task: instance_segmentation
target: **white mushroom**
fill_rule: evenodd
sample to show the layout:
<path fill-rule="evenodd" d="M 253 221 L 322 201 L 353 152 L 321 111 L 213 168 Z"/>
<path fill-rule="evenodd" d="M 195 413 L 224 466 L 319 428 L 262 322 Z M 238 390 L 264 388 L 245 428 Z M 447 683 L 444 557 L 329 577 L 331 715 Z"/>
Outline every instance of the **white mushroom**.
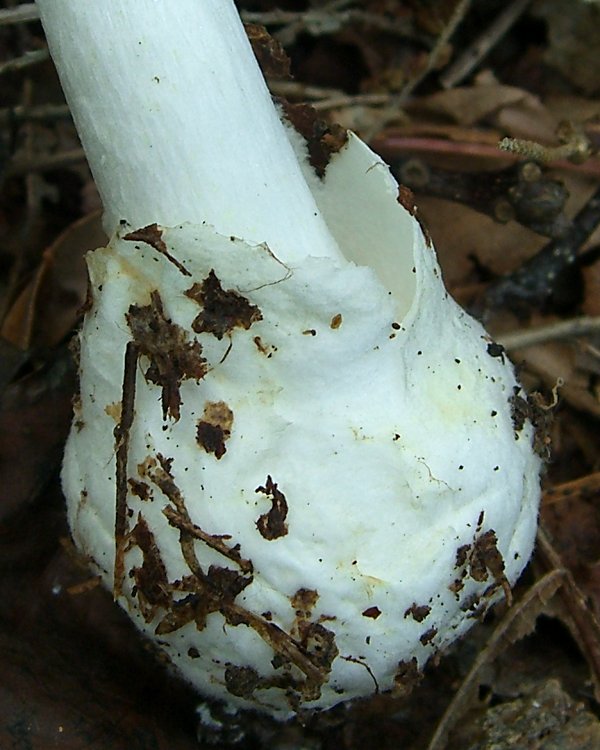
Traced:
<path fill-rule="evenodd" d="M 430 656 L 467 631 L 477 615 L 510 591 L 532 552 L 539 496 L 539 458 L 535 455 L 528 407 L 510 366 L 479 324 L 458 307 L 444 289 L 434 252 L 384 163 L 353 134 L 328 133 L 310 147 L 331 158 L 318 176 L 288 112 L 283 125 L 267 93 L 231 0 L 87 0 L 38 0 L 50 46 L 104 202 L 111 243 L 88 256 L 91 301 L 81 333 L 81 390 L 62 474 L 73 537 L 134 621 L 204 696 L 286 719 L 298 711 L 329 708 L 339 702 L 408 685 Z"/>

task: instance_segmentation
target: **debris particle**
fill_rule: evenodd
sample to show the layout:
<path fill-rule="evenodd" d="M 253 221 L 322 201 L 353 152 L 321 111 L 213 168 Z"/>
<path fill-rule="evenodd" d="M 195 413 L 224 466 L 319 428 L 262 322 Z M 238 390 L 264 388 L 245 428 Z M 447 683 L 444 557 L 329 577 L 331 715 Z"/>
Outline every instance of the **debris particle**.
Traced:
<path fill-rule="evenodd" d="M 228 692 L 235 696 L 248 699 L 252 698 L 253 693 L 259 686 L 261 681 L 257 671 L 251 667 L 228 666 L 225 671 L 225 682 Z"/>
<path fill-rule="evenodd" d="M 262 315 L 258 307 L 250 303 L 245 297 L 233 290 L 223 290 L 219 280 L 212 269 L 205 280 L 201 283 L 195 283 L 190 289 L 185 292 L 186 296 L 198 303 L 203 309 L 193 322 L 192 327 L 196 333 L 211 333 L 220 341 L 224 335 L 229 334 L 237 327 L 248 330 L 253 323 L 262 320 Z"/>
<path fill-rule="evenodd" d="M 376 620 L 381 614 L 381 612 L 377 606 L 372 606 L 362 611 L 362 616 Z"/>
<path fill-rule="evenodd" d="M 509 400 L 513 425 L 516 433 L 522 430 L 526 420 L 530 421 L 534 429 L 534 439 L 533 446 L 534 450 L 543 460 L 548 461 L 551 453 L 551 439 L 550 432 L 553 421 L 552 404 L 546 404 L 542 395 L 538 392 L 532 392 L 525 398 L 520 395 L 520 390 L 516 385 L 514 391 Z"/>
<path fill-rule="evenodd" d="M 423 675 L 420 671 L 418 665 L 417 660 L 414 656 L 410 661 L 399 661 L 394 680 L 394 686 L 392 690 L 392 695 L 398 698 L 408 696 L 419 683 L 422 679 Z"/>
<path fill-rule="evenodd" d="M 116 423 L 120 422 L 121 418 L 122 401 L 118 401 L 107 405 L 104 410 L 107 415 L 113 419 Z"/>
<path fill-rule="evenodd" d="M 464 581 L 467 576 L 480 583 L 487 581 L 491 575 L 494 582 L 485 592 L 485 597 L 489 598 L 494 595 L 498 588 L 502 588 L 508 603 L 512 602 L 512 595 L 509 584 L 504 571 L 505 569 L 504 560 L 497 546 L 497 538 L 495 530 L 491 529 L 476 536 L 471 544 L 462 545 L 457 550 L 455 567 L 461 573 L 448 588 L 458 597 L 458 593 L 464 588 Z"/>
<path fill-rule="evenodd" d="M 312 612 L 319 597 L 318 591 L 310 589 L 299 588 L 291 598 L 291 604 L 294 609 L 297 623 L 302 622 L 308 622 L 312 616 Z"/>
<path fill-rule="evenodd" d="M 208 371 L 207 363 L 202 354 L 202 348 L 199 342 L 190 340 L 186 331 L 178 325 L 173 323 L 165 314 L 159 293 L 156 289 L 150 296 L 150 304 L 145 306 L 131 305 L 126 317 L 135 344 L 141 356 L 146 357 L 150 363 L 145 373 L 146 380 L 162 387 L 162 397 L 163 419 L 169 417 L 175 421 L 179 419 L 181 402 L 180 387 L 183 380 L 187 379 L 202 380 Z"/>
<path fill-rule="evenodd" d="M 504 362 L 504 357 L 505 351 L 504 347 L 500 344 L 492 342 L 487 345 L 487 352 L 491 357 L 500 358 L 503 364 Z"/>
<path fill-rule="evenodd" d="M 257 348 L 260 353 L 269 358 L 277 351 L 277 347 L 272 345 L 265 344 L 262 340 L 260 336 L 256 336 L 252 339 Z"/>
<path fill-rule="evenodd" d="M 244 27 L 256 58 L 263 74 L 267 78 L 282 80 L 291 79 L 290 66 L 290 60 L 281 43 L 271 36 L 265 27 L 261 25 L 252 23 L 245 23 Z"/>
<path fill-rule="evenodd" d="M 281 537 L 287 535 L 288 531 L 286 520 L 288 509 L 287 502 L 285 496 L 278 488 L 277 484 L 273 482 L 271 476 L 268 476 L 265 486 L 258 487 L 254 492 L 263 493 L 271 498 L 272 506 L 268 512 L 260 516 L 256 523 L 257 528 L 262 536 L 268 540 L 273 540 Z"/>
<path fill-rule="evenodd" d="M 346 129 L 336 124 L 330 124 L 319 118 L 315 109 L 308 104 L 292 104 L 286 101 L 280 100 L 279 102 L 287 119 L 306 141 L 310 163 L 318 177 L 323 178 L 332 155 L 340 151 L 347 141 L 348 134 Z"/>
<path fill-rule="evenodd" d="M 191 274 L 179 261 L 170 254 L 166 245 L 162 237 L 162 231 L 158 225 L 155 223 L 129 233 L 122 238 L 125 240 L 143 242 L 149 245 L 162 255 L 180 271 L 184 276 L 191 276 Z"/>
<path fill-rule="evenodd" d="M 328 673 L 334 660 L 339 653 L 335 641 L 335 634 L 319 623 L 309 623 L 303 628 L 302 639 L 301 643 L 311 658 L 312 662 L 320 668 Z"/>
<path fill-rule="evenodd" d="M 146 483 L 142 481 L 139 481 L 133 478 L 129 478 L 128 483 L 132 494 L 137 497 L 144 502 L 148 501 L 152 499 L 152 492 L 150 486 Z"/>
<path fill-rule="evenodd" d="M 141 550 L 143 558 L 142 565 L 131 569 L 131 575 L 135 582 L 136 594 L 141 612 L 146 623 L 152 621 L 160 608 L 168 609 L 170 602 L 169 585 L 166 570 L 153 534 L 142 514 L 138 514 L 137 522 L 129 536 L 129 543 L 130 547 L 135 545 Z"/>
<path fill-rule="evenodd" d="M 330 324 L 330 329 L 335 330 L 339 329 L 342 324 L 343 320 L 342 315 L 339 313 L 332 317 Z"/>
<path fill-rule="evenodd" d="M 511 408 L 511 417 L 513 425 L 516 432 L 520 432 L 523 428 L 526 420 L 529 418 L 530 412 L 529 405 L 526 399 L 521 396 L 519 387 L 515 385 L 514 392 L 509 399 L 509 403 Z"/>
<path fill-rule="evenodd" d="M 417 211 L 414 199 L 414 194 L 411 189 L 401 184 L 398 188 L 397 202 L 412 216 L 416 216 Z"/>
<path fill-rule="evenodd" d="M 206 402 L 202 419 L 198 421 L 196 438 L 199 445 L 208 453 L 213 453 L 218 460 L 226 453 L 226 448 L 225 443 L 230 436 L 233 422 L 233 412 L 223 401 L 218 402 Z"/>
<path fill-rule="evenodd" d="M 418 606 L 415 602 L 404 612 L 404 618 L 411 616 L 414 620 L 420 623 L 424 621 L 431 611 L 431 607 L 427 605 Z"/>
<path fill-rule="evenodd" d="M 423 646 L 430 644 L 433 640 L 437 633 L 437 628 L 433 627 L 427 630 L 426 632 L 421 635 L 419 639 Z"/>

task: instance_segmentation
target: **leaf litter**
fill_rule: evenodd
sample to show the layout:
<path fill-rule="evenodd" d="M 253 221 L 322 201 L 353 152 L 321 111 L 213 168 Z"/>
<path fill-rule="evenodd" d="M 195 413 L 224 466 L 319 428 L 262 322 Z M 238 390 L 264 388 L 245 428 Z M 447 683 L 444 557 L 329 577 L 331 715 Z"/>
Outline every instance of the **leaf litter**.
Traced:
<path fill-rule="evenodd" d="M 488 750 L 513 747 L 591 750 L 599 746 L 600 648 L 600 440 L 599 205 L 600 88 L 588 19 L 596 4 L 574 0 L 571 32 L 564 32 L 564 4 L 553 0 L 472 3 L 449 0 L 435 4 L 375 0 L 308 3 L 290 0 L 278 9 L 273 1 L 239 2 L 276 96 L 313 104 L 326 124 L 355 127 L 370 139 L 411 190 L 437 247 L 453 295 L 484 319 L 494 337 L 513 342 L 507 348 L 528 388 L 559 399 L 546 433 L 553 450 L 546 470 L 537 554 L 515 591 L 512 606 L 501 605 L 460 644 L 428 667 L 422 681 L 394 696 L 379 695 L 299 724 L 278 728 L 260 717 L 244 717 L 220 736 L 197 724 L 196 699 L 148 650 L 70 546 L 58 481 L 61 451 L 69 426 L 75 376 L 67 345 L 86 301 L 85 251 L 103 243 L 95 191 L 50 64 L 41 55 L 26 65 L 12 63 L 45 44 L 39 26 L 10 7 L 0 12 L 0 73 L 3 85 L 0 107 L 0 360 L 0 566 L 0 637 L 3 678 L 0 690 L 0 746 L 42 749 L 57 743 L 68 750 L 151 747 L 184 750 L 238 740 L 238 747 L 377 748 Z M 136 573 L 148 612 L 165 603 L 150 584 L 159 573 L 143 520 L 128 519 L 144 557 Z M 178 389 L 164 390 L 168 364 L 153 362 L 151 345 L 130 354 L 162 386 L 165 415 L 177 419 Z M 484 35 L 489 50 L 466 72 L 452 65 Z M 191 353 L 174 379 L 202 377 L 202 353 Z M 169 520 L 190 538 L 200 533 L 174 508 Z M 252 674 L 229 674 L 233 690 L 251 690 Z M 506 6 L 514 10 L 511 24 L 500 32 L 494 22 Z M 263 489 L 263 510 L 276 501 L 274 482 Z M 227 432 L 207 445 L 222 456 Z M 287 77 L 281 43 L 291 55 L 293 79 Z M 530 345 L 526 336 L 540 328 L 547 338 Z M 561 237 L 570 237 L 564 253 L 553 253 Z M 508 152 L 495 147 L 504 138 L 515 144 Z M 227 550 L 227 540 L 213 540 Z"/>

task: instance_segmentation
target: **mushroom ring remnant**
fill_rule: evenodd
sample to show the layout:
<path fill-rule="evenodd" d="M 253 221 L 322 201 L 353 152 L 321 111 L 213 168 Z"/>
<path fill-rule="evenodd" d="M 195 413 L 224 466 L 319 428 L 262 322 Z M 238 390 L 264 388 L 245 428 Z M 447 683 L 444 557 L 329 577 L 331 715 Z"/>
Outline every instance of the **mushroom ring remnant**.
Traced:
<path fill-rule="evenodd" d="M 525 417 L 514 421 L 515 398 L 524 402 L 511 365 L 495 355 L 488 335 L 446 294 L 434 253 L 415 218 L 397 200 L 398 189 L 384 164 L 352 135 L 331 160 L 321 181 L 303 165 L 326 223 L 348 260 L 310 256 L 292 265 L 281 261 L 270 247 L 217 234 L 209 224 L 127 229 L 89 257 L 91 301 L 80 336 L 81 387 L 62 473 L 74 538 L 141 630 L 158 644 L 185 678 L 205 696 L 286 719 L 301 710 L 321 709 L 378 691 L 401 690 L 415 681 L 428 658 L 466 632 L 476 617 L 509 592 L 529 558 L 533 546 L 538 509 L 540 460 L 533 450 L 533 427 Z"/>

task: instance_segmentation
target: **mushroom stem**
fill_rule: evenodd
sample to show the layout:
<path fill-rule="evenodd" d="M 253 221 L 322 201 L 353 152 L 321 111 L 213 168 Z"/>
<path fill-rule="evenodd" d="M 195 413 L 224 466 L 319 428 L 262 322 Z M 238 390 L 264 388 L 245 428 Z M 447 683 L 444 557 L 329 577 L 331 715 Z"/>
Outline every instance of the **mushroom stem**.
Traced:
<path fill-rule="evenodd" d="M 341 257 L 302 174 L 298 160 L 272 101 L 232 0 L 120 0 L 108 3 L 103 0 L 37 0 L 48 43 L 104 205 L 104 227 L 112 235 L 122 219 L 135 228 L 154 223 L 170 226 L 185 222 L 210 223 L 220 232 L 254 242 L 266 242 L 277 258 L 292 264 L 307 256 Z"/>

